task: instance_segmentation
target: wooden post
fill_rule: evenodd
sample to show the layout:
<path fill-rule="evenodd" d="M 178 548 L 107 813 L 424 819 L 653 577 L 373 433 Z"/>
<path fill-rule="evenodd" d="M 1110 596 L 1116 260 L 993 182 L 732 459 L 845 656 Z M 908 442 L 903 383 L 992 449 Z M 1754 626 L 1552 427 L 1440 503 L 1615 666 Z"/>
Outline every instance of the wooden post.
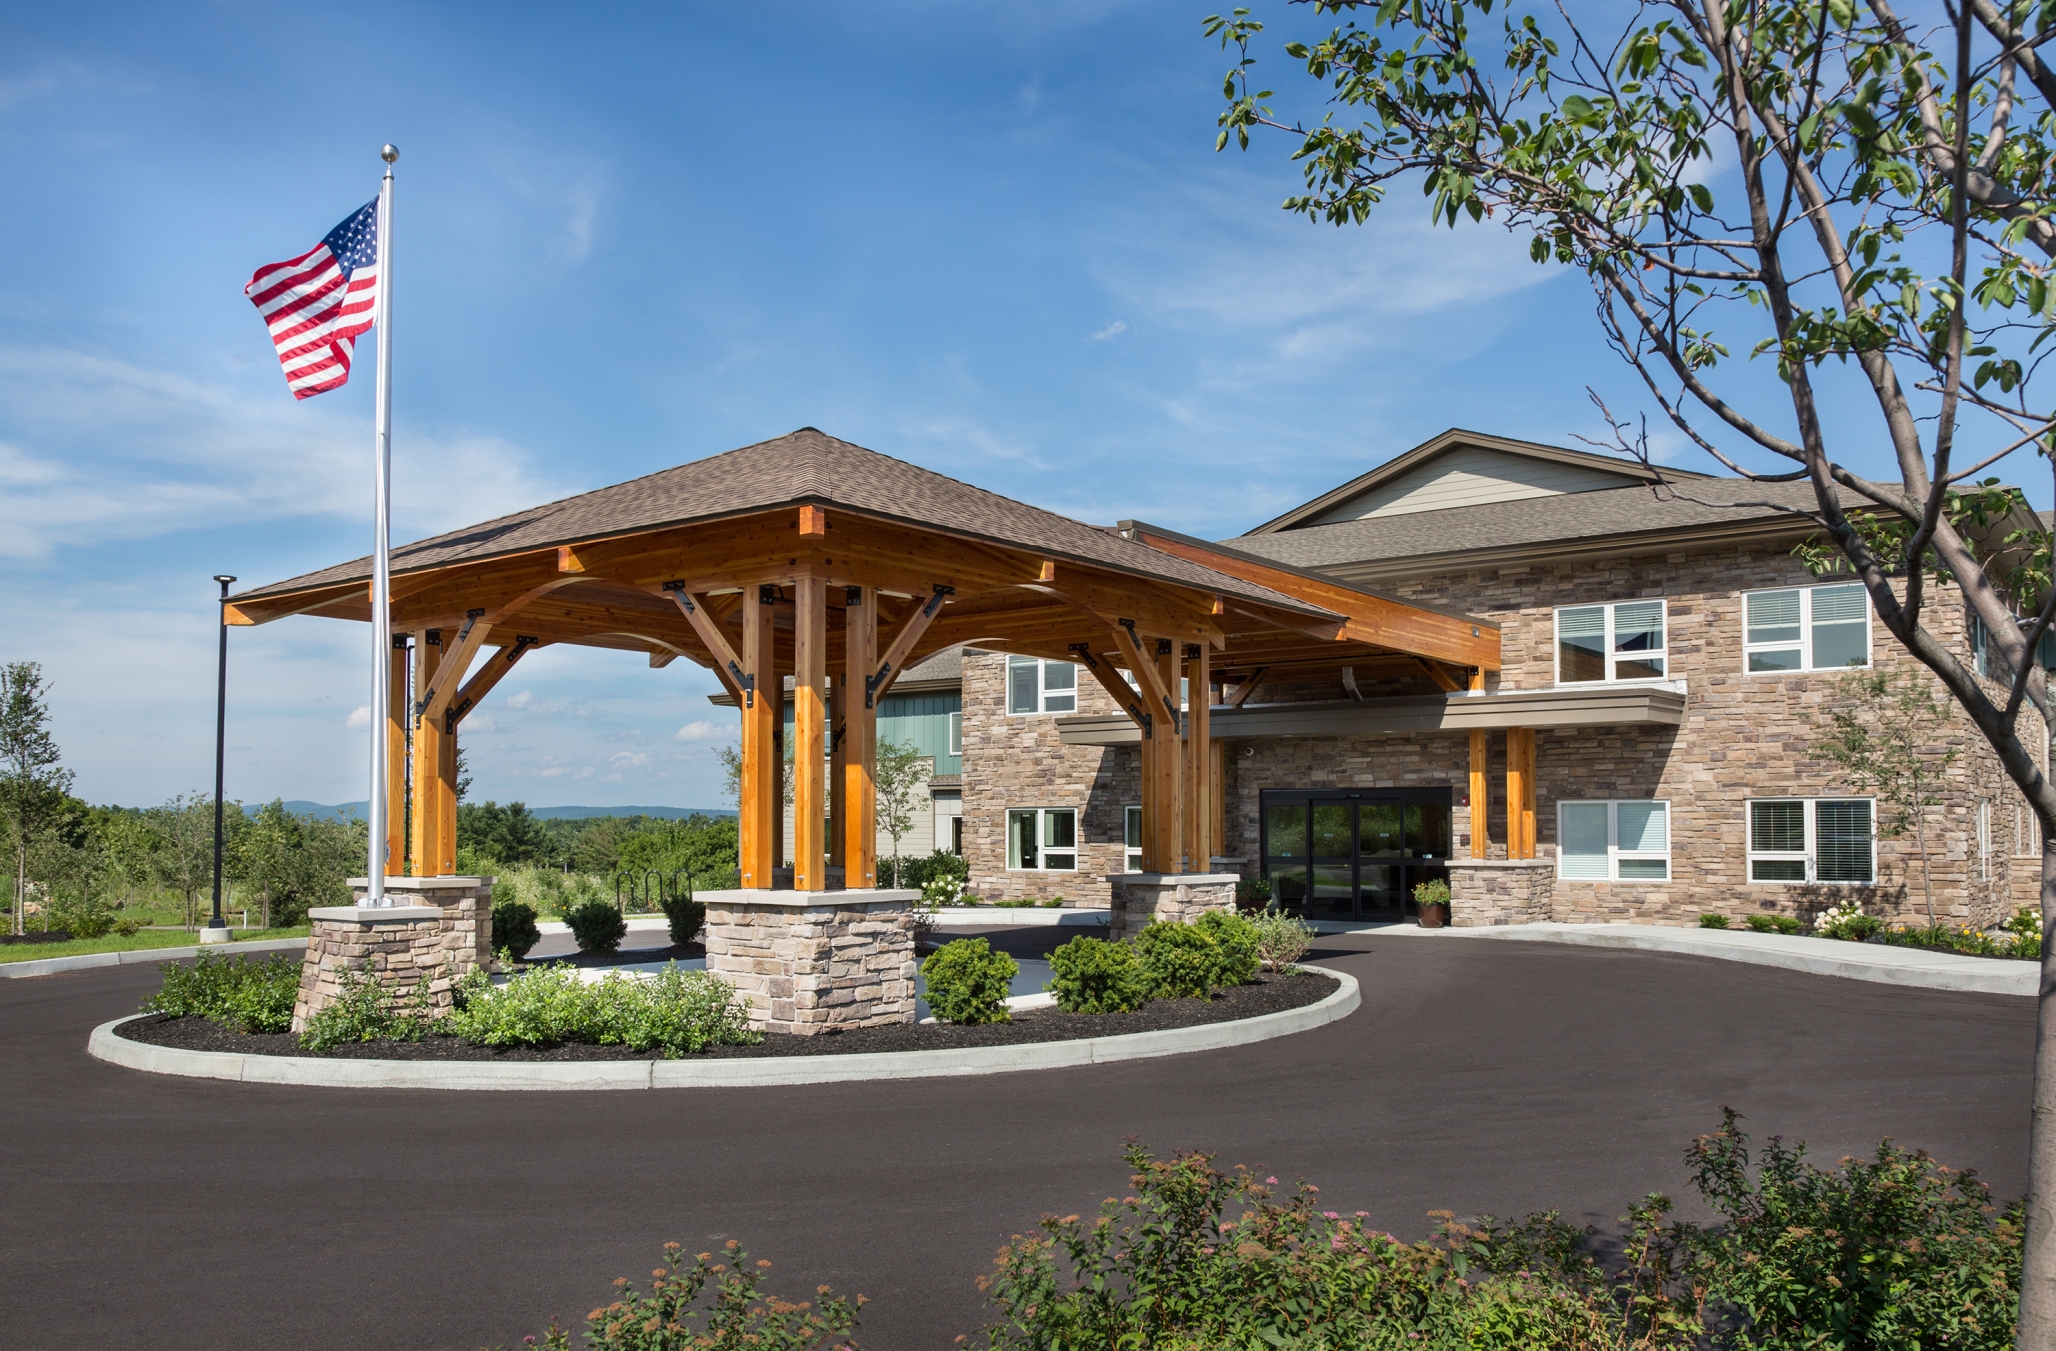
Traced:
<path fill-rule="evenodd" d="M 1151 710 L 1150 720 L 1144 727 L 1144 737 L 1140 744 L 1141 872 L 1156 873 L 1165 871 L 1159 851 L 1159 822 L 1163 809 L 1158 771 L 1159 751 L 1170 736 L 1163 713 L 1159 710 Z"/>
<path fill-rule="evenodd" d="M 794 813 L 793 846 L 795 891 L 821 891 L 826 889 L 823 825 L 828 806 L 824 770 L 826 750 L 826 603 L 825 584 L 817 577 L 803 570 L 796 579 L 795 636 Z"/>
<path fill-rule="evenodd" d="M 772 669 L 772 607 L 746 591 L 741 611 L 743 646 L 741 659 L 747 684 L 742 701 L 739 800 L 739 884 L 745 888 L 769 889 L 772 885 L 773 846 L 780 807 L 780 766 L 774 742 L 782 712 L 782 691 Z"/>
<path fill-rule="evenodd" d="M 1469 750 L 1470 856 L 1479 859 L 1487 858 L 1489 846 L 1489 823 L 1488 732 L 1483 729 L 1472 729 L 1469 734 Z"/>
<path fill-rule="evenodd" d="M 1535 858 L 1535 733 L 1533 728 L 1510 728 L 1507 732 L 1507 756 L 1506 779 L 1508 824 L 1507 830 L 1508 854 L 1509 859 Z"/>
<path fill-rule="evenodd" d="M 1177 723 L 1167 711 L 1160 727 L 1160 740 L 1156 760 L 1156 776 L 1158 783 L 1158 854 L 1162 873 L 1182 873 L 1188 871 L 1185 861 L 1185 823 L 1187 808 L 1184 791 L 1188 768 Z M 1182 655 L 1180 643 L 1160 641 L 1156 662 L 1161 684 L 1175 703 L 1181 686 Z"/>
<path fill-rule="evenodd" d="M 1223 743 L 1217 739 L 1211 739 L 1211 768 L 1212 818 L 1211 849 L 1216 852 L 1224 852 L 1226 847 L 1225 801 L 1227 794 L 1225 780 L 1225 756 Z M 1211 856 L 1208 862 L 1208 871 L 1212 870 Z"/>
<path fill-rule="evenodd" d="M 407 745 L 410 699 L 408 639 L 402 634 L 393 637 L 389 668 L 387 736 L 387 819 L 386 874 L 402 875 L 407 855 Z"/>
<path fill-rule="evenodd" d="M 845 869 L 845 886 L 847 886 L 846 853 L 847 787 L 847 730 L 850 713 L 849 680 L 846 672 L 830 676 L 829 717 L 830 754 L 828 783 L 829 819 L 827 842 L 829 867 Z"/>
<path fill-rule="evenodd" d="M 438 797 L 441 780 L 442 738 L 440 723 L 424 718 L 414 726 L 412 769 L 412 816 L 411 869 L 414 876 L 436 876 L 436 863 L 442 852 L 438 835 L 442 818 Z M 406 704 L 408 722 L 414 722 L 413 705 L 427 697 L 442 655 L 440 631 L 426 630 L 415 633 L 414 696 Z"/>
<path fill-rule="evenodd" d="M 456 871 L 457 827 L 458 736 L 455 727 L 442 728 L 437 776 L 436 804 L 438 817 L 435 839 L 436 848 L 434 876 L 454 876 Z"/>
<path fill-rule="evenodd" d="M 866 692 L 868 682 L 877 670 L 877 593 L 872 587 L 850 587 L 846 593 L 845 625 L 847 708 L 843 745 L 845 782 L 841 822 L 846 889 L 870 889 L 876 886 L 875 786 L 876 710 Z"/>
<path fill-rule="evenodd" d="M 1189 649 L 1186 754 L 1189 767 L 1186 811 L 1187 871 L 1203 873 L 1212 870 L 1214 801 L 1214 760 L 1210 734 L 1210 650 L 1204 641 Z"/>

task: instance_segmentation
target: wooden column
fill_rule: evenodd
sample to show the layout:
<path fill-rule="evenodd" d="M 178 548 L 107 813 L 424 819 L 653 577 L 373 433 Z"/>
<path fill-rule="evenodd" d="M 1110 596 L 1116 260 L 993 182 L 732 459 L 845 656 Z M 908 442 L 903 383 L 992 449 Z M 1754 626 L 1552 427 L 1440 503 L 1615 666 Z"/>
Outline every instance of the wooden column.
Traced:
<path fill-rule="evenodd" d="M 1161 709 L 1152 709 L 1140 746 L 1141 872 L 1152 873 L 1165 871 L 1159 851 L 1160 832 L 1158 828 L 1163 809 L 1158 771 L 1159 751 L 1171 735 L 1166 729 L 1166 721 Z"/>
<path fill-rule="evenodd" d="M 819 891 L 826 890 L 824 821 L 828 808 L 824 760 L 827 752 L 826 649 L 826 585 L 817 577 L 804 571 L 796 578 L 795 635 L 794 813 L 793 846 L 795 890 Z"/>
<path fill-rule="evenodd" d="M 847 767 L 847 729 L 849 717 L 849 680 L 846 672 L 830 676 L 829 717 L 830 756 L 828 771 L 829 819 L 827 838 L 828 862 L 830 867 L 846 869 Z"/>
<path fill-rule="evenodd" d="M 1469 734 L 1470 857 L 1481 859 L 1488 857 L 1489 841 L 1489 788 L 1488 765 L 1489 750 L 1488 731 L 1474 728 Z"/>
<path fill-rule="evenodd" d="M 452 876 L 456 874 L 457 823 L 458 736 L 455 726 L 442 729 L 437 777 L 436 802 L 438 817 L 435 839 L 436 850 L 434 876 Z"/>
<path fill-rule="evenodd" d="M 395 635 L 392 640 L 388 686 L 387 753 L 387 834 L 385 867 L 387 875 L 403 874 L 408 850 L 407 827 L 407 746 L 410 700 L 408 639 L 403 635 Z"/>
<path fill-rule="evenodd" d="M 442 731 L 437 720 L 424 718 L 414 726 L 412 772 L 411 873 L 416 876 L 435 876 L 442 851 L 438 836 L 442 818 L 439 801 L 442 755 Z M 413 697 L 407 703 L 407 720 L 414 722 L 413 707 L 426 697 L 442 656 L 440 631 L 426 630 L 414 634 Z"/>
<path fill-rule="evenodd" d="M 1226 846 L 1225 801 L 1226 797 L 1224 745 L 1218 740 L 1213 738 L 1210 743 L 1212 810 L 1211 849 L 1216 852 L 1222 852 Z M 1213 870 L 1210 857 L 1207 870 Z"/>
<path fill-rule="evenodd" d="M 1204 641 L 1188 649 L 1187 678 L 1190 690 L 1185 746 L 1188 769 L 1184 836 L 1186 844 L 1187 871 L 1203 873 L 1210 871 L 1213 842 L 1215 760 L 1211 746 L 1209 709 L 1210 689 L 1210 650 Z"/>
<path fill-rule="evenodd" d="M 1535 731 L 1531 728 L 1509 728 L 1507 734 L 1507 761 L 1506 778 L 1508 813 L 1508 858 L 1523 859 L 1535 857 Z"/>
<path fill-rule="evenodd" d="M 757 593 L 746 591 L 740 614 L 743 628 L 741 662 L 752 686 L 744 692 L 741 722 L 739 805 L 739 870 L 741 887 L 767 889 L 772 886 L 773 851 L 780 811 L 782 769 L 775 747 L 775 737 L 782 715 L 782 689 L 773 669 L 772 606 L 761 603 Z"/>
<path fill-rule="evenodd" d="M 876 590 L 869 587 L 850 587 L 846 593 L 845 625 L 847 708 L 843 746 L 844 781 L 842 827 L 846 889 L 870 889 L 876 886 L 875 787 L 876 711 L 866 694 L 867 681 L 876 673 L 878 625 Z"/>
<path fill-rule="evenodd" d="M 1157 851 L 1161 873 L 1182 873 L 1190 870 L 1185 866 L 1185 824 L 1187 809 L 1184 790 L 1188 767 L 1176 721 L 1166 709 L 1160 728 L 1155 770 L 1158 787 Z M 1183 662 L 1179 642 L 1160 643 L 1156 663 L 1161 683 L 1174 703 L 1178 700 Z"/>

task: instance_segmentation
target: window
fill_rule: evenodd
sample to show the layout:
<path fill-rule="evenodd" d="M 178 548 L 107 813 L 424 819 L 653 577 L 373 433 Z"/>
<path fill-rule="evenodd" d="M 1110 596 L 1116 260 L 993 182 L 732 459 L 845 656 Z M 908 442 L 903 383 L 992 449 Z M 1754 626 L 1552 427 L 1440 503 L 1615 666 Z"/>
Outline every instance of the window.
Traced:
<path fill-rule="evenodd" d="M 1871 799 L 1822 800 L 1792 799 L 1748 802 L 1748 881 L 1759 883 L 1869 884 L 1874 881 L 1873 806 Z"/>
<path fill-rule="evenodd" d="M 1128 872 L 1143 872 L 1142 831 L 1142 810 L 1140 806 L 1127 806 L 1124 810 L 1125 825 L 1124 842 L 1124 869 Z"/>
<path fill-rule="evenodd" d="M 1990 880 L 1991 875 L 1992 835 L 1991 804 L 1988 799 L 1981 799 L 1978 803 L 1977 830 L 1982 880 Z"/>
<path fill-rule="evenodd" d="M 1072 663 L 1017 656 L 1010 656 L 1008 675 L 1008 713 L 1015 714 L 1074 712 L 1077 707 L 1077 667 Z"/>
<path fill-rule="evenodd" d="M 1668 801 L 1624 800 L 1620 801 L 1567 801 L 1558 803 L 1559 877 L 1577 880 L 1670 881 Z"/>
<path fill-rule="evenodd" d="M 1660 599 L 1557 609 L 1557 684 L 1660 679 L 1666 675 L 1665 638 L 1666 618 L 1665 601 Z"/>
<path fill-rule="evenodd" d="M 1744 593 L 1746 670 L 1756 674 L 1870 666 L 1869 599 L 1861 583 Z"/>
<path fill-rule="evenodd" d="M 1077 871 L 1076 809 L 1015 809 L 1008 812 L 1008 868 L 1016 870 Z"/>
<path fill-rule="evenodd" d="M 949 713 L 948 738 L 948 754 L 961 756 L 963 750 L 962 733 L 962 712 Z"/>
<path fill-rule="evenodd" d="M 2003 674 L 2004 666 L 1992 641 L 1990 632 L 1978 615 L 1972 613 L 1967 616 L 1967 635 L 1972 652 L 1975 672 L 1980 676 L 1997 677 Z M 2045 671 L 2056 672 L 2056 626 L 2045 632 L 2039 643 L 2037 655 L 2040 664 Z M 2024 629 L 2030 624 L 2031 620 L 2021 619 L 2020 623 Z"/>

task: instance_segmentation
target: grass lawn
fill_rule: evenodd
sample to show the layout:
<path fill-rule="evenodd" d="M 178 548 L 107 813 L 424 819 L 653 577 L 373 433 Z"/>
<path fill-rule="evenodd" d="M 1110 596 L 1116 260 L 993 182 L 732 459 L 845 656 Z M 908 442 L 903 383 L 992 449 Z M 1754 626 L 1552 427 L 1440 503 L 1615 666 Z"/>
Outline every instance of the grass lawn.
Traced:
<path fill-rule="evenodd" d="M 98 938 L 52 943 L 0 945 L 0 964 L 93 953 L 198 946 L 198 934 L 183 930 L 146 930 L 129 936 L 111 934 Z M 241 943 L 252 940 L 304 937 L 310 932 L 307 926 L 293 928 L 234 930 L 235 940 L 219 947 L 232 952 Z"/>

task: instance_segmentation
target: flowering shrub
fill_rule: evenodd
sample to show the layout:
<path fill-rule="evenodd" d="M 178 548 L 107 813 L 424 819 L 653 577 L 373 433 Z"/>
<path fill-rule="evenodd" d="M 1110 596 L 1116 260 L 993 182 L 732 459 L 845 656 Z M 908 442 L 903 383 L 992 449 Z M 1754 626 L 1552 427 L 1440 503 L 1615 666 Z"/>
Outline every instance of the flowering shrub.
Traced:
<path fill-rule="evenodd" d="M 591 953 L 612 953 L 628 930 L 625 918 L 612 901 L 593 896 L 564 911 L 564 918 L 580 951 Z"/>
<path fill-rule="evenodd" d="M 942 1021 L 965 1025 L 975 1025 L 1011 1021 L 1006 1005 L 1012 979 L 1019 971 L 1018 963 L 1009 955 L 991 950 L 987 938 L 960 938 L 942 946 L 925 960 L 920 970 L 926 982 L 925 998 L 933 1014 Z"/>
<path fill-rule="evenodd" d="M 1312 925 L 1300 917 L 1281 911 L 1268 909 L 1255 912 L 1248 917 L 1256 931 L 1258 956 L 1263 969 L 1270 972 L 1282 972 L 1302 958 L 1310 949 L 1317 932 Z"/>
<path fill-rule="evenodd" d="M 1884 923 L 1876 917 L 1865 914 L 1859 902 L 1849 901 L 1832 906 L 1817 917 L 1813 926 L 1817 936 L 1848 941 L 1862 941 L 1882 931 Z"/>
<path fill-rule="evenodd" d="M 201 1016 L 240 1033 L 277 1033 L 289 1030 L 301 979 L 302 961 L 297 955 L 277 954 L 260 961 L 245 955 L 229 956 L 203 951 L 190 967 L 177 963 L 164 963 L 162 988 L 143 1002 L 140 1011 L 173 1017 Z"/>
<path fill-rule="evenodd" d="M 652 1271 L 649 1291 L 641 1292 L 626 1277 L 615 1280 L 616 1299 L 586 1316 L 585 1342 L 589 1347 L 606 1351 L 832 1351 L 853 1351 L 846 1339 L 853 1332 L 866 1297 L 830 1297 L 830 1286 L 817 1287 L 818 1308 L 810 1301 L 792 1303 L 758 1292 L 770 1262 L 760 1261 L 751 1266 L 738 1242 L 729 1240 L 718 1263 L 710 1252 L 697 1254 L 690 1268 L 682 1264 L 680 1244 L 665 1244 L 662 1265 Z M 551 1351 L 571 1351 L 570 1335 L 553 1321 L 543 1336 L 543 1345 Z M 698 1303 L 703 1292 L 712 1296 L 704 1307 Z"/>
<path fill-rule="evenodd" d="M 1080 935 L 1055 949 L 1048 955 L 1052 973 L 1048 988 L 1061 1008 L 1069 1012 L 1093 1014 L 1130 1012 L 1142 1006 L 1149 997 L 1148 985 L 1134 946 Z"/>
<path fill-rule="evenodd" d="M 963 897 L 966 878 L 949 872 L 938 872 L 922 885 L 922 902 L 930 908 L 959 905 Z"/>
<path fill-rule="evenodd" d="M 753 1043 L 761 1038 L 748 1028 L 747 1009 L 733 987 L 717 977 L 668 965 L 655 975 L 638 977 L 615 973 L 598 982 L 581 982 L 574 967 L 555 965 L 522 971 L 496 987 L 482 972 L 471 972 L 457 988 L 457 1005 L 439 1029 L 482 1046 L 550 1045 L 569 1041 L 624 1045 L 636 1050 L 659 1050 L 672 1057 L 701 1052 L 709 1045 Z"/>
<path fill-rule="evenodd" d="M 2024 906 L 2017 909 L 2014 915 L 2000 926 L 2020 938 L 2031 937 L 2038 941 L 2042 938 L 2042 918 L 2039 911 L 2031 907 Z"/>
<path fill-rule="evenodd" d="M 1882 932 L 1883 941 L 1896 945 L 1953 951 L 1967 955 L 2039 961 L 2043 953 L 2039 932 L 2020 933 L 2017 929 L 2004 937 L 1997 937 L 1969 926 L 1952 927 L 1938 924 L 1934 926 L 1895 926 Z"/>

